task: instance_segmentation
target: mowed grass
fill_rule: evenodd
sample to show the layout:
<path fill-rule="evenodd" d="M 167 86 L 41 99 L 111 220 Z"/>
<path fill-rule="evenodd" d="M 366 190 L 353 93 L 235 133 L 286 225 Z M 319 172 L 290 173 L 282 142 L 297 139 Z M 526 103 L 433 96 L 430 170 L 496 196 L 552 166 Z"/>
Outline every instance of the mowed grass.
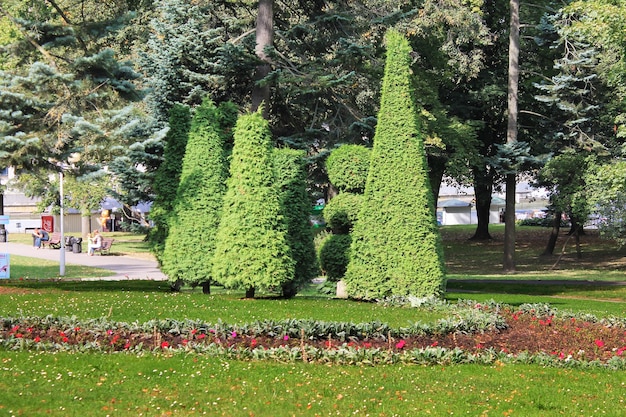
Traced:
<path fill-rule="evenodd" d="M 220 416 L 425 416 L 463 415 L 478 416 L 623 416 L 626 398 L 626 373 L 601 370 L 542 368 L 538 366 L 516 365 L 479 366 L 475 365 L 437 366 L 428 367 L 405 365 L 368 367 L 350 366 L 327 366 L 316 364 L 228 361 L 193 355 L 154 355 L 136 356 L 124 354 L 45 354 L 34 352 L 2 352 L 0 375 L 0 412 L 4 415 L 49 416 L 184 416 L 197 415 Z"/>
<path fill-rule="evenodd" d="M 10 260 L 11 277 L 15 280 L 19 281 L 30 280 L 48 280 L 52 278 L 59 278 L 59 262 L 33 258 L 16 255 L 11 255 Z M 86 277 L 105 277 L 114 275 L 114 273 L 105 269 L 89 267 L 75 264 L 67 264 L 65 270 L 64 279 L 74 279 Z"/>
<path fill-rule="evenodd" d="M 525 416 L 622 416 L 626 407 L 626 373 L 597 368 L 565 369 L 516 364 L 433 366 L 400 365 L 386 366 L 345 366 L 302 363 L 245 362 L 195 355 L 154 353 L 80 354 L 0 351 L 0 415 L 57 416 L 152 416 L 175 415 L 248 416 L 322 416 L 329 415 L 414 416 L 418 415 Z M 75 316 L 83 319 L 105 317 L 115 321 L 140 322 L 163 318 L 204 320 L 208 322 L 245 323 L 257 320 L 294 318 L 354 322 L 381 321 L 397 327 L 418 321 L 431 322 L 446 316 L 445 312 L 384 306 L 320 296 L 312 286 L 291 301 L 266 297 L 246 301 L 241 293 L 214 287 L 208 296 L 195 289 L 172 294 L 167 283 L 147 281 L 89 282 L 15 279 L 0 283 L 0 316 L 31 315 Z M 622 280 L 624 268 L 614 245 L 600 241 L 582 251 L 593 258 L 576 261 L 568 252 L 552 270 L 556 257 L 540 258 L 539 237 L 517 246 L 520 271 L 513 275 L 500 274 L 502 255 L 496 227 L 494 242 L 467 242 L 474 229 L 462 228 L 443 230 L 451 282 L 447 296 L 451 303 L 459 299 L 492 300 L 515 305 L 531 302 L 547 302 L 562 310 L 593 313 L 599 316 L 624 316 L 625 288 L 606 282 Z M 129 236 L 133 244 L 147 250 L 139 236 Z M 540 280 L 570 280 L 566 283 L 544 285 Z M 518 277 L 539 281 L 527 285 Z M 532 232 L 547 236 L 547 228 Z M 581 280 L 592 281 L 593 285 L 582 285 Z M 494 279 L 520 281 L 503 283 Z M 473 282 L 474 278 L 493 282 Z"/>

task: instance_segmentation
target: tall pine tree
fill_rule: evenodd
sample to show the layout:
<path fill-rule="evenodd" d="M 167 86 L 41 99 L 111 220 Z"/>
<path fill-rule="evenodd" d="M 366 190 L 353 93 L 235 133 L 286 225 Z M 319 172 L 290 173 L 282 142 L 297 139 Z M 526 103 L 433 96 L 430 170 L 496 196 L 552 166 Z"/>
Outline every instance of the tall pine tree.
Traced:
<path fill-rule="evenodd" d="M 363 204 L 353 232 L 350 261 L 345 279 L 349 295 L 356 298 L 371 300 L 392 295 L 441 296 L 445 289 L 445 278 L 441 240 L 436 224 L 433 198 L 428 177 L 428 171 L 422 135 L 419 128 L 411 81 L 411 49 L 405 37 L 397 31 L 390 30 L 386 35 L 387 53 L 382 89 L 381 103 Z"/>

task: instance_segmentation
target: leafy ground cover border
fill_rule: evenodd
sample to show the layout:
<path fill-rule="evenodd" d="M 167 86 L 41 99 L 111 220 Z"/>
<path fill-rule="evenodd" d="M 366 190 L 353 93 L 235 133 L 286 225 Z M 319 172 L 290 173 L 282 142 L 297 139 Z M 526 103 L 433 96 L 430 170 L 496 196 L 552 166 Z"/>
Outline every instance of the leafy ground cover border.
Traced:
<path fill-rule="evenodd" d="M 0 330 L 0 347 L 9 350 L 24 350 L 115 353 L 124 352 L 137 354 L 186 352 L 240 360 L 265 360 L 368 365 L 403 363 L 426 364 L 454 364 L 471 363 L 492 364 L 496 362 L 534 364 L 565 367 L 605 367 L 611 369 L 626 369 L 626 318 L 599 319 L 592 315 L 561 312 L 548 305 L 525 304 L 517 308 L 496 303 L 480 303 L 468 301 L 453 305 L 438 301 L 432 304 L 419 304 L 422 308 L 448 309 L 451 317 L 430 325 L 418 323 L 403 328 L 392 328 L 381 322 L 357 323 L 324 322 L 312 320 L 297 320 L 263 321 L 243 324 L 211 323 L 189 320 L 154 320 L 143 323 L 125 323 L 108 321 L 104 318 L 82 321 L 72 317 L 4 317 Z M 531 349 L 524 343 L 519 349 L 499 344 L 497 335 L 505 333 L 516 326 L 523 326 L 522 333 L 516 335 L 528 343 L 540 338 L 551 342 Z M 409 303 L 416 307 L 414 300 L 384 300 L 393 305 Z M 556 342 L 565 342 L 567 346 L 554 348 Z"/>

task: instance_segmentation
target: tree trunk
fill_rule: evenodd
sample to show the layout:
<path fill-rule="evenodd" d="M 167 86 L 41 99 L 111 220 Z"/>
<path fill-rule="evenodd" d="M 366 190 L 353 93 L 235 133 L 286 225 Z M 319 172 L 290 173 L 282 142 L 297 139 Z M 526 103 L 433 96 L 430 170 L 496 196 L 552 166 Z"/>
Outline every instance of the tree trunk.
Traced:
<path fill-rule="evenodd" d="M 209 294 L 211 293 L 210 288 L 210 279 L 209 281 L 203 282 L 201 283 L 202 289 L 203 294 Z"/>
<path fill-rule="evenodd" d="M 85 212 L 83 211 L 81 215 L 81 235 L 83 240 L 86 241 L 89 233 L 91 233 L 91 214 L 89 211 Z"/>
<path fill-rule="evenodd" d="M 257 56 L 262 62 L 256 67 L 255 76 L 255 85 L 252 92 L 251 99 L 251 112 L 257 111 L 260 106 L 263 105 L 263 116 L 267 119 L 269 114 L 270 84 L 261 82 L 269 73 L 271 69 L 269 58 L 266 53 L 266 48 L 273 46 L 273 0 L 259 0 L 258 12 L 256 23 L 256 41 L 255 52 Z"/>
<path fill-rule="evenodd" d="M 510 25 L 509 48 L 508 96 L 508 110 L 507 143 L 512 144 L 517 143 L 518 123 L 518 95 L 519 73 L 519 50 L 520 46 L 519 31 L 520 27 L 519 20 L 519 0 L 510 0 Z M 505 222 L 504 253 L 503 268 L 505 272 L 515 272 L 515 199 L 516 177 L 516 173 L 509 173 L 506 177 L 506 203 Z"/>
<path fill-rule="evenodd" d="M 435 209 L 438 201 L 439 191 L 445 171 L 446 163 L 448 158 L 438 157 L 428 157 L 429 177 L 430 182 L 434 199 Z"/>
<path fill-rule="evenodd" d="M 492 238 L 489 232 L 489 223 L 491 200 L 493 189 L 493 178 L 487 170 L 487 167 L 481 167 L 481 169 L 474 169 L 473 172 L 474 180 L 475 200 L 477 216 L 477 228 L 470 240 L 490 240 Z"/>
<path fill-rule="evenodd" d="M 245 298 L 254 298 L 255 294 L 255 287 L 252 286 L 247 289 L 245 294 Z"/>
<path fill-rule="evenodd" d="M 555 217 L 554 219 L 552 228 L 548 243 L 542 255 L 543 256 L 553 255 L 556 244 L 560 231 L 560 224 L 561 220 L 562 212 L 558 211 L 554 213 Z"/>

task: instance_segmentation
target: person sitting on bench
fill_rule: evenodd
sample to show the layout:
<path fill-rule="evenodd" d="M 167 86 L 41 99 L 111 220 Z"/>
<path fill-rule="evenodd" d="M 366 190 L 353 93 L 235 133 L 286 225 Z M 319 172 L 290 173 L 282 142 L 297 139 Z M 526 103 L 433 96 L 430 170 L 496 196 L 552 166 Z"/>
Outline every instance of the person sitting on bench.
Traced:
<path fill-rule="evenodd" d="M 42 247 L 41 246 L 42 241 L 48 241 L 49 237 L 48 232 L 44 230 L 36 227 L 32 234 L 33 238 L 33 243 L 34 247 L 38 249 Z"/>
<path fill-rule="evenodd" d="M 88 254 L 89 256 L 93 256 L 96 249 L 100 249 L 102 245 L 102 238 L 97 229 L 88 237 Z"/>

